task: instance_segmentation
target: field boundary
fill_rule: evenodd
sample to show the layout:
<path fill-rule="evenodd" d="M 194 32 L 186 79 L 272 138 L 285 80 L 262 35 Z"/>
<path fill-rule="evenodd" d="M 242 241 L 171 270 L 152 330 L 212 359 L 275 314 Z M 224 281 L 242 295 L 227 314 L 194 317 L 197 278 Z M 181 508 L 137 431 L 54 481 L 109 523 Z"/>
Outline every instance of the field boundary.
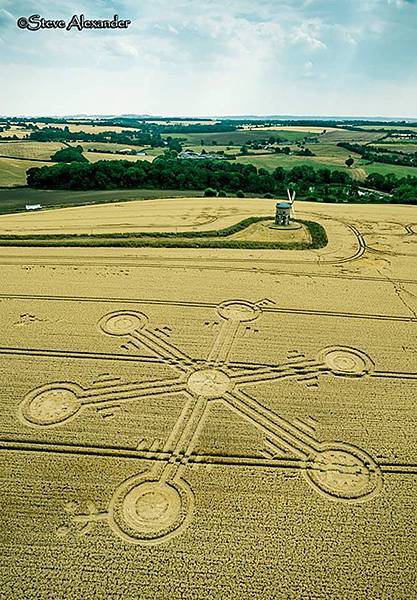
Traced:
<path fill-rule="evenodd" d="M 126 304 L 144 306 L 142 305 L 184 308 L 213 309 L 218 305 L 214 302 L 158 299 L 154 298 L 130 298 L 99 296 L 65 296 L 42 294 L 28 294 L 0 293 L 0 300 L 5 299 L 13 301 L 24 300 L 35 300 L 55 302 L 88 302 L 97 303 Z M 354 313 L 343 311 L 326 310 L 272 306 L 265 306 L 262 310 L 266 313 L 276 314 L 297 315 L 316 317 L 343 318 L 390 321 L 395 322 L 416 322 L 417 318 L 410 315 L 403 315 L 372 313 Z M 47 349 L 34 349 L 16 348 L 0 346 L 0 355 L 5 353 L 42 352 L 51 352 Z M 88 354 L 96 356 L 98 354 L 89 352 Z M 78 354 L 87 354 L 84 352 L 77 352 Z M 53 352 L 60 352 L 58 349 Z M 149 359 L 149 355 L 144 358 Z M 105 355 L 109 357 L 114 355 Z"/>
<path fill-rule="evenodd" d="M 279 249 L 296 250 L 317 249 L 325 247 L 328 242 L 327 234 L 323 226 L 316 222 L 307 220 L 296 220 L 307 228 L 311 238 L 311 242 L 279 242 L 223 239 L 233 234 L 243 230 L 253 223 L 270 220 L 270 217 L 253 216 L 245 219 L 227 228 L 209 231 L 162 232 L 137 232 L 106 234 L 45 234 L 23 235 L 0 235 L 0 246 L 41 246 L 66 247 L 70 246 L 115 247 L 171 247 L 258 249 Z"/>
<path fill-rule="evenodd" d="M 116 446 L 97 446 L 77 444 L 20 439 L 0 439 L 0 447 L 1 451 L 18 452 L 50 453 L 52 454 L 88 457 L 93 456 L 121 459 L 127 459 L 162 462 L 167 460 L 168 454 L 150 449 L 135 449 L 130 447 Z M 305 462 L 297 458 L 279 456 L 268 458 L 255 455 L 219 454 L 200 453 L 190 455 L 188 462 L 192 465 L 203 467 L 221 466 L 250 467 L 302 470 L 305 466 Z M 392 475 L 417 475 L 417 464 L 410 462 L 397 463 L 391 462 L 378 463 L 384 473 Z"/>
<path fill-rule="evenodd" d="M 24 157 L 20 157 L 8 155 L 4 155 L 0 154 L 0 158 L 8 159 L 25 161 L 36 162 L 40 162 L 44 163 L 46 162 L 50 162 L 54 164 L 58 164 L 56 162 L 51 160 L 51 158 L 45 159 L 34 158 Z M 22 186 L 25 187 L 27 186 Z"/>

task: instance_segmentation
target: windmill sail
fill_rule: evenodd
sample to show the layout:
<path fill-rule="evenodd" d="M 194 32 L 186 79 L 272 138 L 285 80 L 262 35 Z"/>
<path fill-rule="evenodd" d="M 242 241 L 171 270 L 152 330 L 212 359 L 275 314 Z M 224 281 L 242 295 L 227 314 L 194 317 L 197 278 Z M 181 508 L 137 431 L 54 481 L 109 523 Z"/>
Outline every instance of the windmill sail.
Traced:
<path fill-rule="evenodd" d="M 290 190 L 288 187 L 287 189 L 287 194 L 289 202 L 289 203 L 291 206 L 291 218 L 294 219 L 295 219 L 294 203 L 296 194 L 296 191 L 294 190 Z"/>

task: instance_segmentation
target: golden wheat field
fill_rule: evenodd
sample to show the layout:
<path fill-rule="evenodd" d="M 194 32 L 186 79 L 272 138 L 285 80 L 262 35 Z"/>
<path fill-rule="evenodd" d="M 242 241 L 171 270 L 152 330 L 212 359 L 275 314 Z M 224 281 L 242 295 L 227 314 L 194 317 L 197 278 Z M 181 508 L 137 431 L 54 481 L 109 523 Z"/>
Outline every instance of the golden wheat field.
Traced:
<path fill-rule="evenodd" d="M 5 157 L 43 160 L 47 161 L 55 153 L 59 150 L 65 147 L 61 142 L 38 142 L 21 140 L 23 141 L 10 141 L 0 142 L 0 156 Z"/>
<path fill-rule="evenodd" d="M 26 234 L 43 233 L 50 234 L 67 233 L 71 234 L 90 233 L 117 233 L 133 231 L 152 231 L 171 232 L 192 230 L 193 231 L 203 231 L 226 228 L 243 219 L 255 215 L 264 216 L 273 215 L 276 201 L 265 199 L 215 198 L 192 197 L 172 200 L 166 198 L 74 207 L 53 210 L 41 212 L 0 215 L 0 234 Z"/>
<path fill-rule="evenodd" d="M 29 133 L 27 129 L 18 126 L 12 125 L 10 128 L 3 131 L 0 131 L 0 139 L 4 137 L 16 136 L 17 138 L 22 139 L 28 137 Z"/>
<path fill-rule="evenodd" d="M 111 131 L 119 133 L 126 130 L 126 127 L 102 124 L 98 125 L 85 124 L 81 121 L 73 123 L 70 122 L 66 123 L 36 123 L 39 128 L 50 127 L 58 128 L 63 129 L 66 127 L 72 132 L 101 133 Z M 136 130 L 138 129 L 133 127 L 127 129 L 131 130 Z"/>
<path fill-rule="evenodd" d="M 104 160 L 126 160 L 132 162 L 140 160 L 145 160 L 151 162 L 154 160 L 155 156 L 149 155 L 139 155 L 119 154 L 108 152 L 104 152 L 84 151 L 83 154 L 88 160 L 88 161 L 93 163 Z"/>
<path fill-rule="evenodd" d="M 330 244 L 319 250 L 289 251 L 276 250 L 127 248 L 0 248 L 0 395 L 2 486 L 0 588 L 4 598 L 18 600 L 254 599 L 259 600 L 410 600 L 417 597 L 415 574 L 416 525 L 417 439 L 415 434 L 417 367 L 417 207 L 328 205 L 298 202 L 295 217 L 316 221 L 326 228 Z M 79 232 L 95 222 L 117 225 L 171 230 L 179 227 L 218 228 L 249 215 L 272 214 L 273 201 L 249 199 L 148 200 L 130 205 L 126 204 L 49 211 L 32 215 L 0 217 L 0 230 L 56 231 L 79 222 Z"/>

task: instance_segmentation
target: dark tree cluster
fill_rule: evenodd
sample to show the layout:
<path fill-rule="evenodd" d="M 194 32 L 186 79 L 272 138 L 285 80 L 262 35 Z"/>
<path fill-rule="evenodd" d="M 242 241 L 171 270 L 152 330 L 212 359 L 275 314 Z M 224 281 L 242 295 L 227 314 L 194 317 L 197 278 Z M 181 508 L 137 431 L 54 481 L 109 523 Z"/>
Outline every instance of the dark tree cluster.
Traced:
<path fill-rule="evenodd" d="M 299 156 L 303 156 L 312 157 L 316 155 L 308 148 L 301 148 L 301 149 L 294 152 L 295 155 Z"/>
<path fill-rule="evenodd" d="M 47 127 L 36 129 L 29 134 L 29 140 L 43 142 L 56 141 L 61 142 L 65 141 L 70 142 L 78 141 L 91 142 L 108 142 L 122 144 L 136 145 L 138 146 L 149 145 L 153 147 L 163 146 L 164 143 L 160 134 L 151 131 L 145 132 L 130 130 L 119 132 L 111 131 L 107 131 L 95 133 L 88 133 L 83 131 L 77 132 L 71 132 L 67 125 L 63 128 L 53 127 Z"/>
<path fill-rule="evenodd" d="M 69 147 L 58 150 L 55 154 L 51 156 L 51 160 L 55 162 L 71 163 L 74 162 L 88 162 L 84 155 L 82 153 L 83 149 L 80 145 L 76 147 Z"/>
<path fill-rule="evenodd" d="M 368 175 L 365 181 L 365 185 L 370 188 L 378 190 L 392 195 L 392 201 L 395 202 L 417 204 L 417 177 L 413 176 L 409 176 L 398 178 L 395 174 L 389 173 L 385 176 L 378 173 L 373 173 Z"/>
<path fill-rule="evenodd" d="M 392 150 L 388 148 L 382 148 L 369 145 L 352 144 L 345 142 L 339 142 L 337 145 L 355 153 L 360 154 L 362 158 L 371 162 L 377 162 L 387 164 L 406 166 L 417 167 L 417 153 L 408 153 L 401 151 Z"/>
<path fill-rule="evenodd" d="M 156 159 L 152 164 L 145 161 L 130 162 L 121 160 L 113 161 L 101 161 L 91 164 L 71 163 L 45 168 L 33 168 L 28 170 L 27 179 L 29 187 L 75 189 L 104 189 L 145 187 L 149 188 L 203 190 L 207 188 L 218 190 L 236 191 L 241 189 L 247 192 L 258 193 L 274 192 L 281 182 L 265 169 L 258 169 L 254 166 L 215 160 L 198 161 L 185 159 L 180 160 L 167 156 Z"/>
<path fill-rule="evenodd" d="M 288 170 L 278 166 L 272 173 L 263 168 L 258 169 L 253 165 L 227 161 L 213 160 L 198 161 L 187 159 L 179 160 L 168 155 L 157 158 L 152 164 L 145 161 L 101 161 L 94 163 L 81 163 L 59 164 L 49 167 L 32 168 L 27 171 L 27 182 L 29 187 L 52 189 L 86 190 L 91 189 L 142 188 L 167 189 L 202 190 L 209 188 L 226 192 L 231 194 L 244 193 L 279 195 L 285 193 L 287 186 L 297 190 L 298 195 L 331 202 L 344 201 L 358 202 L 375 201 L 372 197 L 368 200 L 359 194 L 359 182 L 352 180 L 348 173 L 324 168 L 318 170 L 304 164 Z M 369 189 L 393 195 L 382 195 L 382 201 L 417 203 L 417 177 L 398 178 L 391 174 L 385 176 L 375 173 L 368 176 L 362 186 Z M 381 201 L 381 195 L 374 197 L 376 201 Z"/>
<path fill-rule="evenodd" d="M 209 124 L 185 124 L 159 125 L 159 133 L 179 134 L 183 134 L 185 135 L 193 133 L 220 133 L 233 132 L 237 129 L 236 125 L 229 122 L 219 122 L 221 123 Z"/>
<path fill-rule="evenodd" d="M 351 181 L 349 175 L 342 172 L 325 169 L 316 170 L 307 166 L 299 166 L 287 171 L 279 167 L 270 172 L 263 168 L 258 169 L 253 165 L 214 160 L 197 161 L 184 159 L 180 160 L 168 156 L 160 157 L 151 163 L 144 161 L 101 161 L 91 164 L 70 164 L 28 169 L 27 183 L 30 187 L 74 189 L 104 189 L 146 187 L 165 189 L 179 189 L 202 190 L 209 188 L 231 192 L 243 191 L 249 193 L 281 193 L 289 183 L 294 183 L 302 193 L 312 184 L 343 184 Z"/>

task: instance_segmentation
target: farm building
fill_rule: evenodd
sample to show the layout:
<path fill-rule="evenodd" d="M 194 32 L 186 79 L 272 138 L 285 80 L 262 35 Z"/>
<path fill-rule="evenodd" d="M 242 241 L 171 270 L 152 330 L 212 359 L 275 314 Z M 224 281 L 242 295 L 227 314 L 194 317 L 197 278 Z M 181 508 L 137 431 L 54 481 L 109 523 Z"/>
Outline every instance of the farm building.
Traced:
<path fill-rule="evenodd" d="M 193 151 L 183 151 L 178 154 L 178 158 L 183 159 L 205 160 L 210 159 L 219 159 L 220 157 L 219 156 L 215 154 L 203 153 L 197 153 Z M 224 158 L 223 156 L 220 158 Z"/>
<path fill-rule="evenodd" d="M 140 155 L 146 155 L 146 151 L 142 150 L 139 150 L 137 151 L 133 149 L 129 148 L 125 148 L 118 151 L 119 154 L 126 154 L 133 155 L 131 154 Z"/>

